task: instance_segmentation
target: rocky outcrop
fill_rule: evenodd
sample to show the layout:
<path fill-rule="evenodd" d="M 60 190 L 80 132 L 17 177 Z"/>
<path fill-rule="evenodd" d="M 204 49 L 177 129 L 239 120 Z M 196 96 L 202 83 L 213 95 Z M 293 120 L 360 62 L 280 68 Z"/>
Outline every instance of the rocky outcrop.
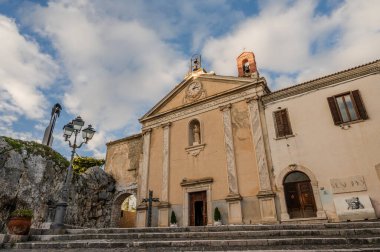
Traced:
<path fill-rule="evenodd" d="M 34 210 L 33 226 L 37 227 L 41 227 L 43 223 L 48 221 L 53 218 L 54 212 L 54 205 L 58 201 L 62 186 L 69 162 L 58 153 L 54 151 L 49 147 L 32 142 L 25 142 L 4 137 L 0 137 L 0 230 L 4 231 L 6 221 L 12 211 L 19 208 L 29 208 Z M 77 226 L 92 227 L 106 227 L 110 225 L 110 220 L 112 203 L 115 191 L 115 182 L 113 178 L 98 167 L 94 167 L 88 169 L 85 173 L 79 174 L 74 174 L 70 191 L 69 204 L 65 223 Z"/>
<path fill-rule="evenodd" d="M 72 186 L 70 193 L 70 201 L 66 217 L 67 223 L 78 226 L 91 227 L 110 227 L 112 204 L 115 193 L 115 182 L 113 178 L 98 167 L 92 167 L 80 175 L 73 176 Z"/>

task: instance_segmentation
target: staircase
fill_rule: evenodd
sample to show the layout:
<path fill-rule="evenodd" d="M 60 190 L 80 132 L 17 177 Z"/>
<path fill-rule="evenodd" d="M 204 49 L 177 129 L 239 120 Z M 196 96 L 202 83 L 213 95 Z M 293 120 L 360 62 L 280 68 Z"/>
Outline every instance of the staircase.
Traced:
<path fill-rule="evenodd" d="M 113 248 L 117 251 L 198 251 L 245 250 L 300 250 L 353 249 L 375 251 L 380 251 L 380 222 L 370 222 L 328 223 L 318 224 L 288 224 L 266 225 L 242 225 L 220 226 L 161 228 L 140 228 L 126 229 L 118 228 L 96 229 L 67 229 L 64 234 L 54 234 L 54 230 L 33 230 L 27 241 L 5 244 L 5 248 L 22 249 L 34 249 L 38 251 L 50 251 L 54 249 L 78 249 L 74 251 L 92 251 L 98 249 Z"/>

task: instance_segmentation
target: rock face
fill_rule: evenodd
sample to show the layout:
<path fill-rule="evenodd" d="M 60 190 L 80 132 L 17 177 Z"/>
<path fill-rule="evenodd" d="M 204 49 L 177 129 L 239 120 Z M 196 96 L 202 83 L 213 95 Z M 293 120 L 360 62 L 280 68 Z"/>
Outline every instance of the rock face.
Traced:
<path fill-rule="evenodd" d="M 11 212 L 16 209 L 23 208 L 29 208 L 34 210 L 33 226 L 37 227 L 41 227 L 42 223 L 47 222 L 53 218 L 55 210 L 54 206 L 58 201 L 61 190 L 69 162 L 58 153 L 46 146 L 31 142 L 25 142 L 4 137 L 0 137 L 0 231 L 5 231 L 5 224 Z M 80 175 L 74 174 L 70 190 L 69 206 L 67 210 L 66 219 L 65 223 L 76 226 L 93 227 L 106 227 L 110 225 L 112 203 L 115 192 L 115 182 L 113 178 L 98 167 L 92 167 Z"/>

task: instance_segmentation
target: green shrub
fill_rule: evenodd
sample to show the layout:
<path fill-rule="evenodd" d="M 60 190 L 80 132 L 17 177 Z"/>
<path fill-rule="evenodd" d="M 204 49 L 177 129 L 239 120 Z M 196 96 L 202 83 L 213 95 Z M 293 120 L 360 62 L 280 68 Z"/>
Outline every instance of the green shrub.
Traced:
<path fill-rule="evenodd" d="M 102 159 L 96 159 L 92 157 L 75 157 L 73 161 L 73 169 L 75 173 L 79 174 L 83 173 L 89 168 L 96 166 L 100 166 L 104 164 L 106 160 Z"/>
<path fill-rule="evenodd" d="M 33 218 L 33 210 L 29 209 L 20 209 L 16 210 L 11 213 L 11 217 L 22 217 Z"/>
<path fill-rule="evenodd" d="M 171 216 L 171 217 L 170 223 L 172 224 L 176 224 L 177 222 L 176 216 L 174 212 L 175 211 L 172 211 Z"/>
<path fill-rule="evenodd" d="M 221 214 L 217 206 L 214 211 L 214 221 L 220 221 L 221 219 Z"/>

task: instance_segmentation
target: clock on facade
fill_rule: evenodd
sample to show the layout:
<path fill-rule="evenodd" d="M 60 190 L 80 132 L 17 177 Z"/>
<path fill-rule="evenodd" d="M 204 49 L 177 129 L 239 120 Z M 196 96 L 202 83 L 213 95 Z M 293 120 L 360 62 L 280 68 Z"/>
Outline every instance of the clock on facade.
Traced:
<path fill-rule="evenodd" d="M 194 82 L 190 84 L 188 88 L 187 93 L 188 95 L 194 97 L 196 96 L 201 92 L 202 86 L 200 82 Z"/>
<path fill-rule="evenodd" d="M 186 103 L 192 102 L 201 98 L 203 98 L 206 96 L 206 92 L 203 88 L 203 86 L 201 82 L 199 81 L 194 81 L 188 85 L 183 102 Z"/>

